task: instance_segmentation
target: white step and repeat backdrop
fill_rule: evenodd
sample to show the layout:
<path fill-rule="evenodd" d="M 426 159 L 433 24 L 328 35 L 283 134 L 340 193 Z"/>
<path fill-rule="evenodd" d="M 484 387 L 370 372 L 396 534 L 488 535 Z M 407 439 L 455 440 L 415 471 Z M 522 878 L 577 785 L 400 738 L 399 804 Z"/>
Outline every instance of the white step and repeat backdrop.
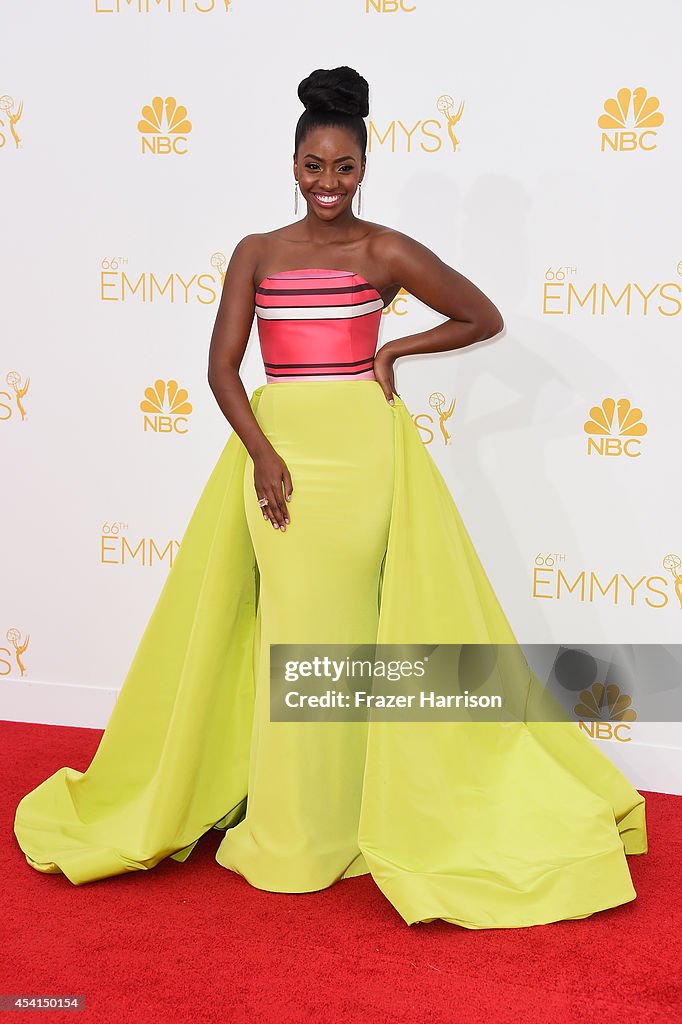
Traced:
<path fill-rule="evenodd" d="M 468 4 L 429 0 L 349 0 L 328 8 L 314 0 L 37 0 L 0 3 L 0 222 L 2 226 L 0 412 L 3 480 L 0 621 L 0 718 L 103 727 L 198 497 L 230 431 L 207 385 L 207 353 L 227 259 L 240 237 L 293 220 L 292 132 L 300 112 L 297 83 L 314 68 L 351 64 L 371 85 L 370 143 L 362 215 L 412 234 L 481 287 L 502 310 L 505 334 L 464 351 L 404 359 L 396 365 L 397 387 L 448 484 L 520 642 L 529 644 L 674 643 L 682 639 L 682 535 L 680 469 L 680 316 L 682 305 L 680 10 L 674 0 L 654 2 L 645 18 L 634 0 L 549 7 L 538 0 Z M 682 741 L 679 724 L 615 718 L 615 713 L 592 731 L 601 747 L 643 788 L 682 793 Z M 383 317 L 381 342 L 438 324 L 443 318 L 403 293 Z M 248 393 L 265 381 L 254 329 L 242 370 Z"/>

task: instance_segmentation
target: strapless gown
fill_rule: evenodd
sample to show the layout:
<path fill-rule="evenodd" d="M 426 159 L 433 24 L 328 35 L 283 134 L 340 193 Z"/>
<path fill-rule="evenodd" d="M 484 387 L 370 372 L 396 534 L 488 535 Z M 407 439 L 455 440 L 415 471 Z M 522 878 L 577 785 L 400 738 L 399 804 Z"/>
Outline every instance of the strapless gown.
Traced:
<path fill-rule="evenodd" d="M 87 771 L 62 767 L 19 802 L 14 832 L 30 866 L 42 872 L 61 872 L 76 885 L 135 870 L 150 869 L 167 857 L 186 862 L 199 839 L 212 828 L 226 831 L 215 854 L 218 864 L 270 892 L 310 892 L 367 871 L 407 924 L 440 919 L 468 928 L 522 927 L 589 915 L 636 898 L 625 855 L 647 852 L 644 799 L 574 722 L 271 721 L 269 713 L 269 645 L 288 643 L 517 644 L 450 493 L 400 397 L 389 405 L 372 371 L 382 313 L 382 297 L 366 280 L 352 272 L 309 269 L 272 274 L 257 290 L 256 315 L 267 382 L 254 390 L 249 402 L 262 428 L 290 469 L 294 486 L 290 525 L 283 534 L 261 516 L 253 484 L 253 463 L 233 431 L 200 495 L 98 747 Z"/>

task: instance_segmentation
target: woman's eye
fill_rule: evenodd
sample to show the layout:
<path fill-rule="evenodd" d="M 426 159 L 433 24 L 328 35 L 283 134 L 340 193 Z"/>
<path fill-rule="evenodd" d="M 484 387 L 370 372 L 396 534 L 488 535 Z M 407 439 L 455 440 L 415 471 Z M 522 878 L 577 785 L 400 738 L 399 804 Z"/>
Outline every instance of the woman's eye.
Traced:
<path fill-rule="evenodd" d="M 307 170 L 314 171 L 319 169 L 319 165 L 315 163 L 309 163 L 305 165 Z M 352 172 L 354 168 L 353 165 L 344 165 L 339 168 L 340 171 L 345 172 Z"/>

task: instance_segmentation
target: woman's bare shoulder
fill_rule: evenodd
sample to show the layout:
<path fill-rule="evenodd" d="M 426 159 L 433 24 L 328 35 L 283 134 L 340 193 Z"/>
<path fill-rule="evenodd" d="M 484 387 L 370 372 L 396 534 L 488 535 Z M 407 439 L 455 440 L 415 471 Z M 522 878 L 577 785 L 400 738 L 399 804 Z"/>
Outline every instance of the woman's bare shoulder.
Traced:
<path fill-rule="evenodd" d="M 285 240 L 288 234 L 290 234 L 293 225 L 286 225 L 267 231 L 250 233 L 242 237 L 237 244 L 237 248 L 244 252 L 248 252 L 257 254 L 274 241 Z"/>
<path fill-rule="evenodd" d="M 286 227 L 263 232 L 255 232 L 245 235 L 236 243 L 231 260 L 231 266 L 249 269 L 254 278 L 258 275 L 260 266 L 272 251 L 274 242 L 281 241 Z"/>
<path fill-rule="evenodd" d="M 417 257 L 421 249 L 422 253 L 426 249 L 421 243 L 403 232 L 385 225 L 369 223 L 368 247 L 370 258 L 379 262 L 386 267 L 390 267 L 396 260 L 399 264 L 401 260 Z"/>
<path fill-rule="evenodd" d="M 367 223 L 370 229 L 369 236 L 369 243 L 375 255 L 379 257 L 387 257 L 392 254 L 400 254 L 421 246 L 419 241 L 396 229 L 381 224 Z"/>

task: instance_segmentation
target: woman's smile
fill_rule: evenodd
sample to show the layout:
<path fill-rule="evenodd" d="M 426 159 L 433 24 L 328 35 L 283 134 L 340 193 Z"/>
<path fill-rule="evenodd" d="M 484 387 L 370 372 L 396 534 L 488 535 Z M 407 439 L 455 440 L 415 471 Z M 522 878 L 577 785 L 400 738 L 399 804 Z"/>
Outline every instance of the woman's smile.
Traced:
<path fill-rule="evenodd" d="M 328 207 L 332 207 L 341 202 L 344 196 L 344 193 L 324 193 L 311 191 L 311 195 L 320 206 Z"/>

